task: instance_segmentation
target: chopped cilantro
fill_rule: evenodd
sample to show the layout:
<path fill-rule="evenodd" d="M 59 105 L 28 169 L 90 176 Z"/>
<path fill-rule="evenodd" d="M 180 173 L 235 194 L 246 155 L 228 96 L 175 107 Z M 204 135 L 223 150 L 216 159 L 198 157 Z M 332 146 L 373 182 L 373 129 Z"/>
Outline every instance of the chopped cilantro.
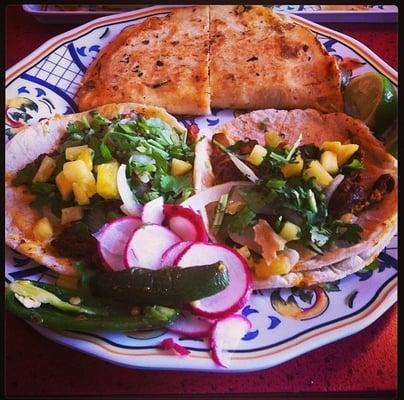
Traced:
<path fill-rule="evenodd" d="M 244 206 L 241 210 L 236 213 L 237 214 L 231 215 L 225 214 L 223 219 L 222 228 L 226 231 L 234 232 L 236 233 L 240 233 L 249 226 L 253 226 L 257 221 L 255 212 L 251 210 L 248 206 Z"/>
<path fill-rule="evenodd" d="M 351 163 L 344 165 L 343 168 L 348 168 L 356 170 L 359 169 L 363 169 L 364 167 L 363 163 L 362 163 L 357 159 L 353 159 L 351 162 Z"/>

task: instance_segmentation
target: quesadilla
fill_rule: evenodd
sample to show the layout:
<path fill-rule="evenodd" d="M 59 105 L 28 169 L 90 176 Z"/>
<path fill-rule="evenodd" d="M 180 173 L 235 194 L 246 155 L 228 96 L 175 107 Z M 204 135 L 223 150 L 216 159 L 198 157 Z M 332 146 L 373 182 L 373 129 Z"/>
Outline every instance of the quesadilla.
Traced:
<path fill-rule="evenodd" d="M 5 238 L 8 245 L 23 254 L 64 275 L 76 275 L 75 262 L 83 258 L 90 264 L 97 264 L 97 246 L 93 234 L 105 223 L 112 219 L 125 214 L 134 215 L 144 203 L 161 196 L 169 203 L 180 203 L 193 193 L 193 172 L 194 149 L 198 137 L 187 135 L 187 130 L 163 109 L 134 103 L 106 105 L 87 112 L 44 119 L 20 132 L 6 144 L 5 199 Z"/>
<path fill-rule="evenodd" d="M 330 55 L 312 32 L 288 18 L 275 13 L 271 9 L 260 6 L 247 6 L 221 5 L 211 7 L 210 36 L 211 34 L 210 66 L 211 104 L 215 107 L 249 109 L 277 108 L 275 109 L 313 108 L 323 112 L 343 111 L 343 102 L 340 83 L 340 72 L 335 58 Z"/>
<path fill-rule="evenodd" d="M 242 186 L 235 182 L 228 193 L 205 207 L 213 240 L 226 242 L 235 247 L 247 258 L 255 275 L 254 288 L 265 288 L 301 286 L 337 280 L 361 269 L 373 261 L 388 243 L 396 231 L 397 211 L 397 163 L 363 123 L 342 113 L 321 114 L 314 110 L 294 110 L 290 111 L 269 109 L 244 114 L 223 125 L 210 135 L 209 142 L 196 156 L 198 166 L 204 159 L 207 168 L 197 170 L 201 189 L 231 181 L 250 181 Z"/>
<path fill-rule="evenodd" d="M 168 16 L 149 18 L 139 24 L 127 27 L 102 49 L 85 74 L 77 95 L 78 105 L 81 111 L 112 102 L 132 101 L 163 107 L 175 114 L 205 115 L 210 113 L 210 107 L 250 109 L 269 108 L 287 109 L 300 108 L 313 108 L 323 112 L 343 111 L 343 103 L 340 81 L 341 75 L 336 59 L 329 54 L 313 33 L 285 16 L 278 15 L 265 6 L 211 5 L 176 8 Z"/>
<path fill-rule="evenodd" d="M 100 52 L 85 74 L 77 96 L 79 110 L 83 111 L 105 104 L 131 101 L 163 107 L 169 112 L 176 114 L 204 115 L 210 113 L 208 70 L 209 45 L 208 22 L 209 10 L 208 6 L 197 6 L 177 9 L 165 17 L 151 17 L 141 23 L 127 27 Z"/>

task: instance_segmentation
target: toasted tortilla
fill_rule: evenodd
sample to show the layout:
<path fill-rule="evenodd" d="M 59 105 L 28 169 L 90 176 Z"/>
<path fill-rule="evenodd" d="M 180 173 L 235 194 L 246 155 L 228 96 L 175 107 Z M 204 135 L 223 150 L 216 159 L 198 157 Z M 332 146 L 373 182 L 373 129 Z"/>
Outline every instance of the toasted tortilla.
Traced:
<path fill-rule="evenodd" d="M 63 140 L 66 134 L 67 123 L 80 120 L 84 116 L 89 117 L 90 110 L 82 113 L 66 115 L 58 115 L 23 129 L 6 144 L 5 183 L 5 241 L 7 245 L 19 252 L 61 274 L 74 276 L 78 274 L 74 266 L 75 260 L 59 256 L 56 249 L 49 242 L 40 242 L 33 237 L 32 228 L 36 221 L 40 219 L 43 215 L 38 211 L 29 206 L 34 197 L 25 185 L 15 187 L 10 184 L 17 172 L 36 159 L 42 154 L 49 154 L 56 150 Z M 185 129 L 183 125 L 161 108 L 132 103 L 124 103 L 120 104 L 110 104 L 96 108 L 99 113 L 109 119 L 121 114 L 134 111 L 148 118 L 154 117 L 159 118 L 171 126 L 181 131 Z M 46 216 L 53 219 L 52 224 L 56 231 L 61 228 L 56 217 L 49 212 Z"/>
<path fill-rule="evenodd" d="M 341 75 L 335 58 L 330 55 L 312 32 L 283 15 L 277 14 L 265 6 L 217 5 L 211 6 L 210 25 L 211 46 L 210 53 L 211 58 L 210 65 L 211 102 L 213 107 L 252 109 L 274 108 L 278 109 L 313 108 L 323 112 L 335 112 L 343 110 L 343 100 L 340 83 Z"/>
<path fill-rule="evenodd" d="M 205 115 L 210 113 L 210 104 L 208 70 L 209 36 L 208 32 L 209 20 L 209 6 L 197 6 L 176 9 L 163 18 L 151 17 L 141 23 L 127 27 L 105 47 L 100 52 L 85 74 L 77 98 L 80 111 L 113 102 L 117 103 L 130 101 L 163 107 L 169 112 L 176 114 Z"/>
<path fill-rule="evenodd" d="M 84 75 L 77 97 L 80 112 L 107 103 L 131 101 L 164 107 L 173 114 L 208 115 L 211 107 L 251 109 L 270 108 L 286 109 L 301 108 L 313 108 L 323 112 L 343 111 L 343 101 L 340 82 L 341 76 L 336 59 L 330 55 L 312 32 L 286 17 L 275 13 L 270 8 L 259 6 L 212 5 L 177 8 L 165 17 L 151 17 L 141 23 L 127 27 L 102 49 Z"/>
<path fill-rule="evenodd" d="M 209 141 L 214 133 L 224 133 L 231 144 L 240 139 L 250 138 L 257 140 L 259 144 L 265 145 L 264 134 L 259 124 L 264 121 L 268 129 L 277 131 L 284 140 L 290 143 L 294 143 L 301 132 L 303 144 L 320 144 L 326 141 L 339 141 L 343 144 L 348 143 L 357 143 L 364 153 L 364 168 L 361 173 L 361 181 L 365 191 L 370 190 L 376 180 L 380 175 L 388 173 L 395 179 L 395 186 L 393 191 L 386 194 L 382 201 L 366 209 L 359 214 L 356 223 L 362 227 L 361 239 L 359 243 L 341 247 L 335 245 L 324 254 L 300 261 L 295 265 L 290 273 L 282 276 L 273 276 L 267 280 L 260 280 L 255 282 L 257 288 L 285 287 L 293 286 L 306 285 L 340 279 L 345 276 L 361 269 L 372 261 L 387 244 L 397 230 L 398 186 L 397 160 L 387 152 L 380 142 L 376 139 L 363 122 L 341 113 L 321 114 L 317 111 L 312 109 L 290 111 L 269 109 L 255 111 L 245 114 L 223 125 L 210 135 Z M 222 182 L 216 182 L 212 167 L 209 163 L 212 145 L 205 145 L 200 154 L 196 154 L 196 162 L 201 163 L 198 159 L 204 159 L 208 167 L 198 171 L 197 181 L 203 183 L 201 190 Z"/>

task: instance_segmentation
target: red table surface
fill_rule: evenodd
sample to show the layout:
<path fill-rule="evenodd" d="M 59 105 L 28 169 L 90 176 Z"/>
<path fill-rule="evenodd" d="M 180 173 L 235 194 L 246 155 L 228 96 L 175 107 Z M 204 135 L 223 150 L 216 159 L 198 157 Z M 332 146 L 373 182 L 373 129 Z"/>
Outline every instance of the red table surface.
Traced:
<path fill-rule="evenodd" d="M 392 391 L 397 390 L 397 307 L 395 304 L 379 319 L 361 332 L 323 347 L 267 370 L 241 374 L 221 374 L 190 372 L 169 372 L 137 370 L 116 366 L 55 343 L 43 337 L 21 320 L 7 313 L 5 321 L 5 388 L 7 396 L 127 395 L 190 394 L 227 394 L 288 393 Z M 8 6 L 6 13 L 6 68 L 10 67 L 52 37 L 74 27 L 70 25 L 43 25 L 24 12 L 20 6 Z M 397 69 L 397 26 L 393 24 L 327 24 L 332 28 L 357 39 L 366 45 L 390 65 Z"/>

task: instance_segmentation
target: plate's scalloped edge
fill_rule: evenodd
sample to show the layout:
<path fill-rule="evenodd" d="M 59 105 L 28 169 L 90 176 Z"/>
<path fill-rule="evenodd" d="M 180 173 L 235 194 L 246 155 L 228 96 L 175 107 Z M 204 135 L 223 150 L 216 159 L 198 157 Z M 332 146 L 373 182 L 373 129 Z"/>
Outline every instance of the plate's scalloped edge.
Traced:
<path fill-rule="evenodd" d="M 46 51 L 52 51 L 58 45 L 61 40 L 66 40 L 66 38 L 73 40 L 78 37 L 78 33 L 88 33 L 90 30 L 101 27 L 111 22 L 118 23 L 127 21 L 134 17 L 142 16 L 146 17 L 152 13 L 161 12 L 161 13 L 168 12 L 175 8 L 192 5 L 159 5 L 148 7 L 127 12 L 98 18 L 54 37 L 47 41 L 23 59 L 13 66 L 7 69 L 5 74 L 6 86 L 19 73 L 21 69 L 27 69 L 32 67 L 38 56 Z M 386 71 L 386 75 L 397 85 L 398 75 L 396 71 L 365 45 L 355 39 L 294 14 L 288 14 L 279 12 L 294 20 L 302 25 L 319 33 L 322 33 L 344 43 L 353 45 L 363 58 L 372 63 L 371 61 Z"/>
<path fill-rule="evenodd" d="M 388 284 L 384 286 L 376 298 L 366 305 L 362 311 L 358 313 L 300 336 L 272 349 L 269 353 L 265 351 L 250 352 L 246 355 L 235 354 L 232 356 L 233 362 L 230 368 L 226 369 L 216 367 L 206 351 L 202 354 L 191 351 L 192 365 L 187 365 L 187 371 L 206 371 L 222 373 L 238 373 L 262 370 L 276 366 L 313 350 L 360 332 L 374 322 L 391 307 L 397 302 L 397 275 L 394 275 Z M 118 350 L 103 340 L 96 337 L 78 333 L 64 332 L 62 336 L 52 331 L 30 323 L 30 325 L 44 336 L 58 343 L 115 364 L 131 368 L 146 369 L 156 369 L 155 365 L 150 365 L 150 357 L 158 357 L 159 369 L 164 370 L 184 370 L 184 366 L 179 363 L 173 363 L 173 356 L 161 354 L 157 350 L 140 350 L 136 349 L 124 350 Z M 253 362 L 254 367 L 245 368 L 245 362 Z M 250 355 L 259 355 L 254 357 Z"/>

